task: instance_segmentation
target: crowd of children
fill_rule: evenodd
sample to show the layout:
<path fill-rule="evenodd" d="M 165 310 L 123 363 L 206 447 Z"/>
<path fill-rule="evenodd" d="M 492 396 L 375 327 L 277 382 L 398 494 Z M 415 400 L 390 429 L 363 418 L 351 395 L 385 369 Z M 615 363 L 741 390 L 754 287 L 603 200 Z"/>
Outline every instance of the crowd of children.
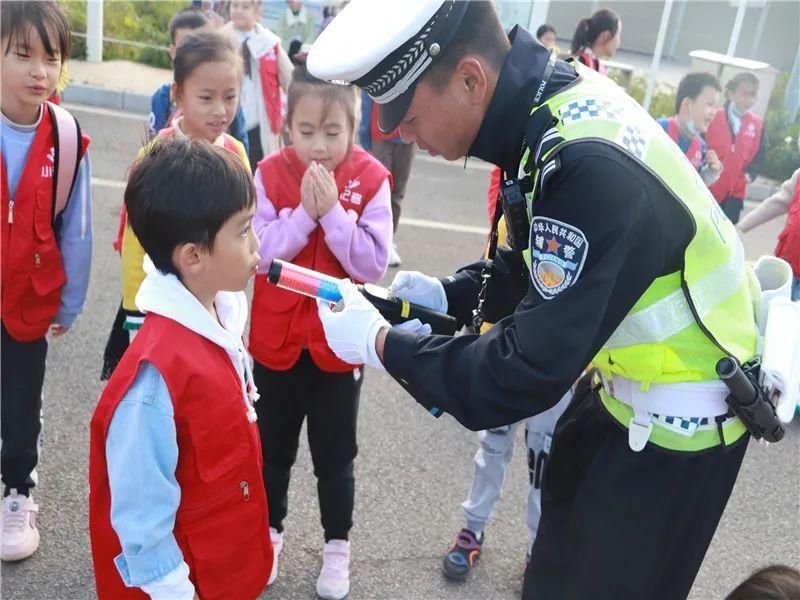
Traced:
<path fill-rule="evenodd" d="M 190 7 L 177 13 L 169 26 L 174 79 L 153 94 L 149 140 L 130 169 L 116 246 L 121 256 L 122 301 L 104 356 L 103 379 L 109 380 L 96 407 L 90 429 L 90 535 L 99 598 L 254 598 L 278 577 L 291 470 L 296 459 L 302 423 L 306 422 L 323 529 L 322 565 L 315 589 L 321 598 L 340 599 L 349 593 L 358 407 L 364 371 L 338 359 L 327 345 L 314 300 L 268 285 L 265 274 L 274 258 L 358 282 L 374 282 L 400 260 L 393 242 L 414 151 L 393 133 L 382 133 L 365 95 L 357 147 L 357 97 L 353 88 L 321 82 L 290 62 L 285 40 L 312 37 L 311 21 L 299 2 L 290 2 L 281 20 L 283 39 L 260 24 L 259 0 L 231 0 L 227 26 Z M 50 102 L 70 51 L 70 26 L 57 1 L 2 2 L 2 371 L 2 403 L 3 561 L 24 560 L 40 544 L 34 499 L 47 339 L 67 333 L 84 306 L 92 248 L 89 139 L 69 112 Z M 763 156 L 763 123 L 752 112 L 759 80 L 746 72 L 726 82 L 724 106 L 716 108 L 721 86 L 713 75 L 691 72 L 679 84 L 674 115 L 659 123 L 697 169 L 730 220 L 738 222 L 747 185 L 758 173 Z M 443 561 L 446 575 L 463 579 L 475 563 L 512 454 L 517 424 L 481 433 L 474 484 L 464 506 L 466 522 Z M 794 299 L 800 298 L 800 168 L 777 192 L 738 224 L 743 233 L 776 216 L 789 213 L 775 252 L 794 268 Z M 620 45 L 621 18 L 605 8 L 578 24 L 571 47 L 576 59 L 599 72 Z M 557 407 L 526 422 L 532 485 L 528 521 L 532 540 L 536 536 L 541 476 L 555 423 L 570 394 Z M 544 25 L 537 34 L 542 44 L 555 45 L 555 30 Z M 496 170 L 488 198 L 494 211 L 501 174 Z M 243 290 L 255 276 L 251 312 Z M 252 315 L 247 347 L 242 340 L 249 311 Z"/>

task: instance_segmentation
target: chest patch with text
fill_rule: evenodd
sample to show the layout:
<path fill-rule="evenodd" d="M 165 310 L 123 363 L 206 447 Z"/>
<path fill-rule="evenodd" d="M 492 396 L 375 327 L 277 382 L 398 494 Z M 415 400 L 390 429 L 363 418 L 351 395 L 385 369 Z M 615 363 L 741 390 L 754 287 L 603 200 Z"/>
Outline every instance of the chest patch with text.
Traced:
<path fill-rule="evenodd" d="M 531 248 L 531 278 L 536 289 L 544 299 L 551 299 L 577 281 L 585 262 L 588 251 L 588 242 L 583 232 L 578 228 L 558 220 L 545 217 L 534 217 L 531 224 L 530 244 Z"/>

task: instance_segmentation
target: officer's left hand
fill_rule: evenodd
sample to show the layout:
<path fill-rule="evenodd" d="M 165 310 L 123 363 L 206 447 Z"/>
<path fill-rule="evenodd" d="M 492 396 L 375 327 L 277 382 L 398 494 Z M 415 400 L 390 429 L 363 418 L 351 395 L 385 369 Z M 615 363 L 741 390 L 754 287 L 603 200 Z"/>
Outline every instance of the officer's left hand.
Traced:
<path fill-rule="evenodd" d="M 368 302 L 351 281 L 344 280 L 339 283 L 339 289 L 343 299 L 344 307 L 340 312 L 333 312 L 328 302 L 318 300 L 318 311 L 329 346 L 336 356 L 342 360 L 351 364 L 364 364 L 382 370 L 383 365 L 378 356 L 376 349 L 376 338 L 381 329 L 391 327 L 377 309 Z"/>

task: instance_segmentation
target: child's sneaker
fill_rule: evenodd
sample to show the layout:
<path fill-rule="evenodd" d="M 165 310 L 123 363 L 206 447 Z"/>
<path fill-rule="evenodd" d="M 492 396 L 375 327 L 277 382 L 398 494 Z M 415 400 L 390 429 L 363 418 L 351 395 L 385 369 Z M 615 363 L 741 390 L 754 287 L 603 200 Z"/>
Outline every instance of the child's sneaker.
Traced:
<path fill-rule="evenodd" d="M 349 584 L 350 541 L 333 539 L 325 544 L 323 552 L 323 565 L 315 587 L 319 597 L 325 600 L 340 600 L 346 597 L 349 592 Z"/>
<path fill-rule="evenodd" d="M 397 249 L 397 245 L 393 243 L 390 248 L 388 264 L 389 267 L 397 267 L 401 265 L 402 261 Z"/>
<path fill-rule="evenodd" d="M 444 558 L 443 563 L 443 572 L 446 577 L 454 580 L 461 581 L 465 579 L 479 557 L 481 552 L 481 548 L 484 536 L 482 532 L 479 539 L 472 531 L 465 528 L 458 533 L 453 544 Z"/>
<path fill-rule="evenodd" d="M 269 533 L 273 549 L 273 564 L 267 585 L 270 585 L 277 579 L 279 558 L 283 543 L 283 533 L 279 533 L 274 527 L 269 527 Z"/>
<path fill-rule="evenodd" d="M 18 494 L 16 489 L 11 489 L 10 494 L 3 499 L 3 512 L 2 535 L 0 557 L 4 561 L 18 561 L 30 557 L 38 548 L 40 540 L 40 535 L 36 526 L 36 518 L 39 508 L 33 501 L 32 497 Z"/>

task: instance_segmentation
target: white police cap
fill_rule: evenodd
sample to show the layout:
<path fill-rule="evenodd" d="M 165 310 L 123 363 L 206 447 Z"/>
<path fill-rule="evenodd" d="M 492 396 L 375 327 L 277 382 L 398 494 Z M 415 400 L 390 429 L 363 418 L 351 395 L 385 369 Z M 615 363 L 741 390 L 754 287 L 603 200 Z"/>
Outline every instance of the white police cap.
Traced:
<path fill-rule="evenodd" d="M 420 77 L 440 55 L 455 33 L 467 8 L 467 0 L 352 0 L 333 20 L 312 45 L 306 64 L 310 73 L 317 78 L 338 83 L 352 83 L 363 89 L 378 104 L 380 129 L 387 133 L 397 127 L 405 115 Z"/>

